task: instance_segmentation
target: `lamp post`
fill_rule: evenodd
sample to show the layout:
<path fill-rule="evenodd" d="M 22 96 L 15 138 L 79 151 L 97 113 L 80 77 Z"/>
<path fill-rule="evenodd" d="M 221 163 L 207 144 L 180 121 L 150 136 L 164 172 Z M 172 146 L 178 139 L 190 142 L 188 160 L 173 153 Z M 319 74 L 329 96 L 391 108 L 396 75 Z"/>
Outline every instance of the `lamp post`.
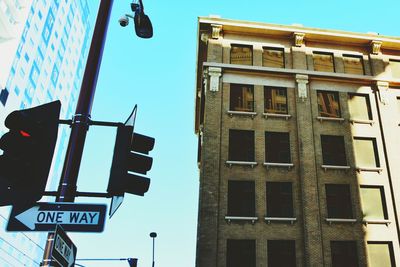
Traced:
<path fill-rule="evenodd" d="M 155 238 L 157 237 L 157 233 L 156 232 L 152 232 L 151 231 L 150 236 L 153 240 L 153 246 L 152 261 L 152 267 L 156 266 L 155 265 L 154 255 L 155 247 Z"/>
<path fill-rule="evenodd" d="M 91 120 L 91 111 L 101 63 L 107 33 L 108 25 L 114 0 L 100 0 L 100 3 L 87 61 L 83 77 L 77 105 L 71 128 L 71 132 L 68 145 L 56 199 L 57 202 L 74 202 L 77 189 L 77 182 L 86 136 Z M 145 15 L 142 0 L 140 0 L 136 5 L 134 21 L 136 33 L 138 37 L 145 38 L 151 38 L 153 35 L 153 30 L 149 17 Z M 51 250 L 54 238 L 54 233 L 49 233 L 48 236 L 41 266 L 51 266 L 52 262 Z"/>

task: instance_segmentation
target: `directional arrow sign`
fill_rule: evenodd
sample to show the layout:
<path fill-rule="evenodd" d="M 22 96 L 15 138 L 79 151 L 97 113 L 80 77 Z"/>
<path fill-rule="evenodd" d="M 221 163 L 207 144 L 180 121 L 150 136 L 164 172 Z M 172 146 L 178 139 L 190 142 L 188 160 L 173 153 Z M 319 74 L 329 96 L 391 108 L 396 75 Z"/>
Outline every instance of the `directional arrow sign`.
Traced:
<path fill-rule="evenodd" d="M 58 266 L 66 267 L 70 267 L 74 266 L 76 256 L 77 252 L 77 248 L 70 238 L 67 235 L 60 225 L 57 225 L 54 237 L 54 239 L 51 252 L 51 257 L 60 265 Z"/>
<path fill-rule="evenodd" d="M 7 231 L 53 231 L 57 224 L 61 225 L 65 231 L 78 232 L 102 232 L 104 228 L 106 209 L 106 205 L 102 204 L 91 204 L 69 203 L 50 203 L 38 202 L 33 207 L 23 208 L 13 207 L 7 227 Z"/>

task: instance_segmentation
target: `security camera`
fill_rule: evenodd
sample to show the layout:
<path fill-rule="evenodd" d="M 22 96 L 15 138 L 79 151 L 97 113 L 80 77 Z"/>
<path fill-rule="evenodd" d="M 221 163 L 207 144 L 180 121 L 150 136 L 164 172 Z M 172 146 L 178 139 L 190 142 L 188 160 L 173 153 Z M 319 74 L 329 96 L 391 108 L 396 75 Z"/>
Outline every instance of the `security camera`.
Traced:
<path fill-rule="evenodd" d="M 126 15 L 122 17 L 118 20 L 119 24 L 123 27 L 126 27 L 129 23 L 129 19 Z"/>

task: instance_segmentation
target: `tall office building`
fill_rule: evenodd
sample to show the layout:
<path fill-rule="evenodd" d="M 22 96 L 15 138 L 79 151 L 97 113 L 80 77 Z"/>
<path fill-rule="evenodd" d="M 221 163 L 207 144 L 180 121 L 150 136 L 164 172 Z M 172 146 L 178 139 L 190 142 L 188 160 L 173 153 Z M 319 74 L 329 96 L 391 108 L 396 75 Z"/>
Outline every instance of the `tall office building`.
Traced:
<path fill-rule="evenodd" d="M 55 0 L 35 0 L 31 1 L 13 0 L 0 0 L 0 56 L 11 58 L 8 65 L 4 64 L 0 69 L 3 79 L 0 90 L 0 135 L 8 131 L 4 126 L 4 119 L 11 111 L 35 106 L 56 100 L 62 101 L 61 118 L 71 118 L 78 97 L 91 37 L 91 25 L 89 17 L 89 8 L 87 0 L 71 0 L 67 1 Z M 8 233 L 4 231 L 8 218 L 9 208 L 3 206 L 0 210 L 0 266 L 38 266 L 42 259 L 45 238 L 47 233 L 30 234 L 26 233 Z M 60 176 L 69 134 L 69 128 L 65 126 L 60 126 L 58 140 L 49 177 L 48 189 L 56 190 Z M 22 29 L 18 35 L 18 28 Z"/>
<path fill-rule="evenodd" d="M 400 38 L 384 36 L 374 33 L 357 33 L 304 27 L 300 25 L 287 26 L 222 19 L 217 17 L 200 17 L 198 24 L 198 38 L 195 130 L 199 138 L 198 157 L 200 172 L 200 191 L 196 267 L 255 267 L 330 266 L 339 267 L 370 266 L 375 267 L 400 266 L 399 226 L 400 200 Z"/>

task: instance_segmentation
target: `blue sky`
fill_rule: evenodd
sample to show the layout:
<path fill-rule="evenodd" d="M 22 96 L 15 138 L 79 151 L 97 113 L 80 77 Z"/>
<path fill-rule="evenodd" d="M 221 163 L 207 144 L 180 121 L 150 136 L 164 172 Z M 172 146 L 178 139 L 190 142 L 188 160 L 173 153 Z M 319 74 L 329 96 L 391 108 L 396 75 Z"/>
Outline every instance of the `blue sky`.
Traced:
<path fill-rule="evenodd" d="M 116 0 L 114 4 L 91 119 L 107 121 L 125 121 L 136 103 L 138 108 L 135 130 L 139 132 L 156 138 L 156 145 L 151 154 L 154 159 L 153 167 L 149 174 L 151 184 L 149 192 L 143 197 L 127 195 L 122 206 L 111 220 L 106 221 L 105 231 L 101 234 L 85 233 L 81 234 L 71 233 L 70 236 L 78 247 L 78 258 L 117 258 L 134 257 L 139 258 L 139 266 L 151 266 L 152 239 L 148 235 L 154 231 L 158 233 L 156 240 L 156 266 L 171 267 L 194 267 L 196 237 L 199 179 L 196 159 L 197 155 L 197 141 L 194 131 L 194 106 L 197 17 L 216 13 L 223 18 L 289 25 L 297 22 L 307 27 L 363 32 L 377 32 L 383 35 L 400 36 L 400 30 L 397 13 L 400 7 L 399 0 L 363 1 L 358 0 L 314 1 L 301 0 L 275 1 L 198 0 L 186 1 L 159 1 L 143 0 L 146 12 L 153 22 L 154 38 L 147 40 L 138 38 L 134 33 L 133 23 L 122 29 L 117 22 L 120 16 L 130 11 L 130 0 Z M 115 138 L 115 129 L 92 126 L 88 134 L 78 184 L 78 191 L 106 191 Z M 97 262 L 80 262 L 86 266 L 128 266 L 125 262 L 108 262 L 103 265 Z M 78 202 L 96 202 L 109 204 L 109 200 L 78 198 Z M 88 0 L 94 10 L 97 0 Z"/>

